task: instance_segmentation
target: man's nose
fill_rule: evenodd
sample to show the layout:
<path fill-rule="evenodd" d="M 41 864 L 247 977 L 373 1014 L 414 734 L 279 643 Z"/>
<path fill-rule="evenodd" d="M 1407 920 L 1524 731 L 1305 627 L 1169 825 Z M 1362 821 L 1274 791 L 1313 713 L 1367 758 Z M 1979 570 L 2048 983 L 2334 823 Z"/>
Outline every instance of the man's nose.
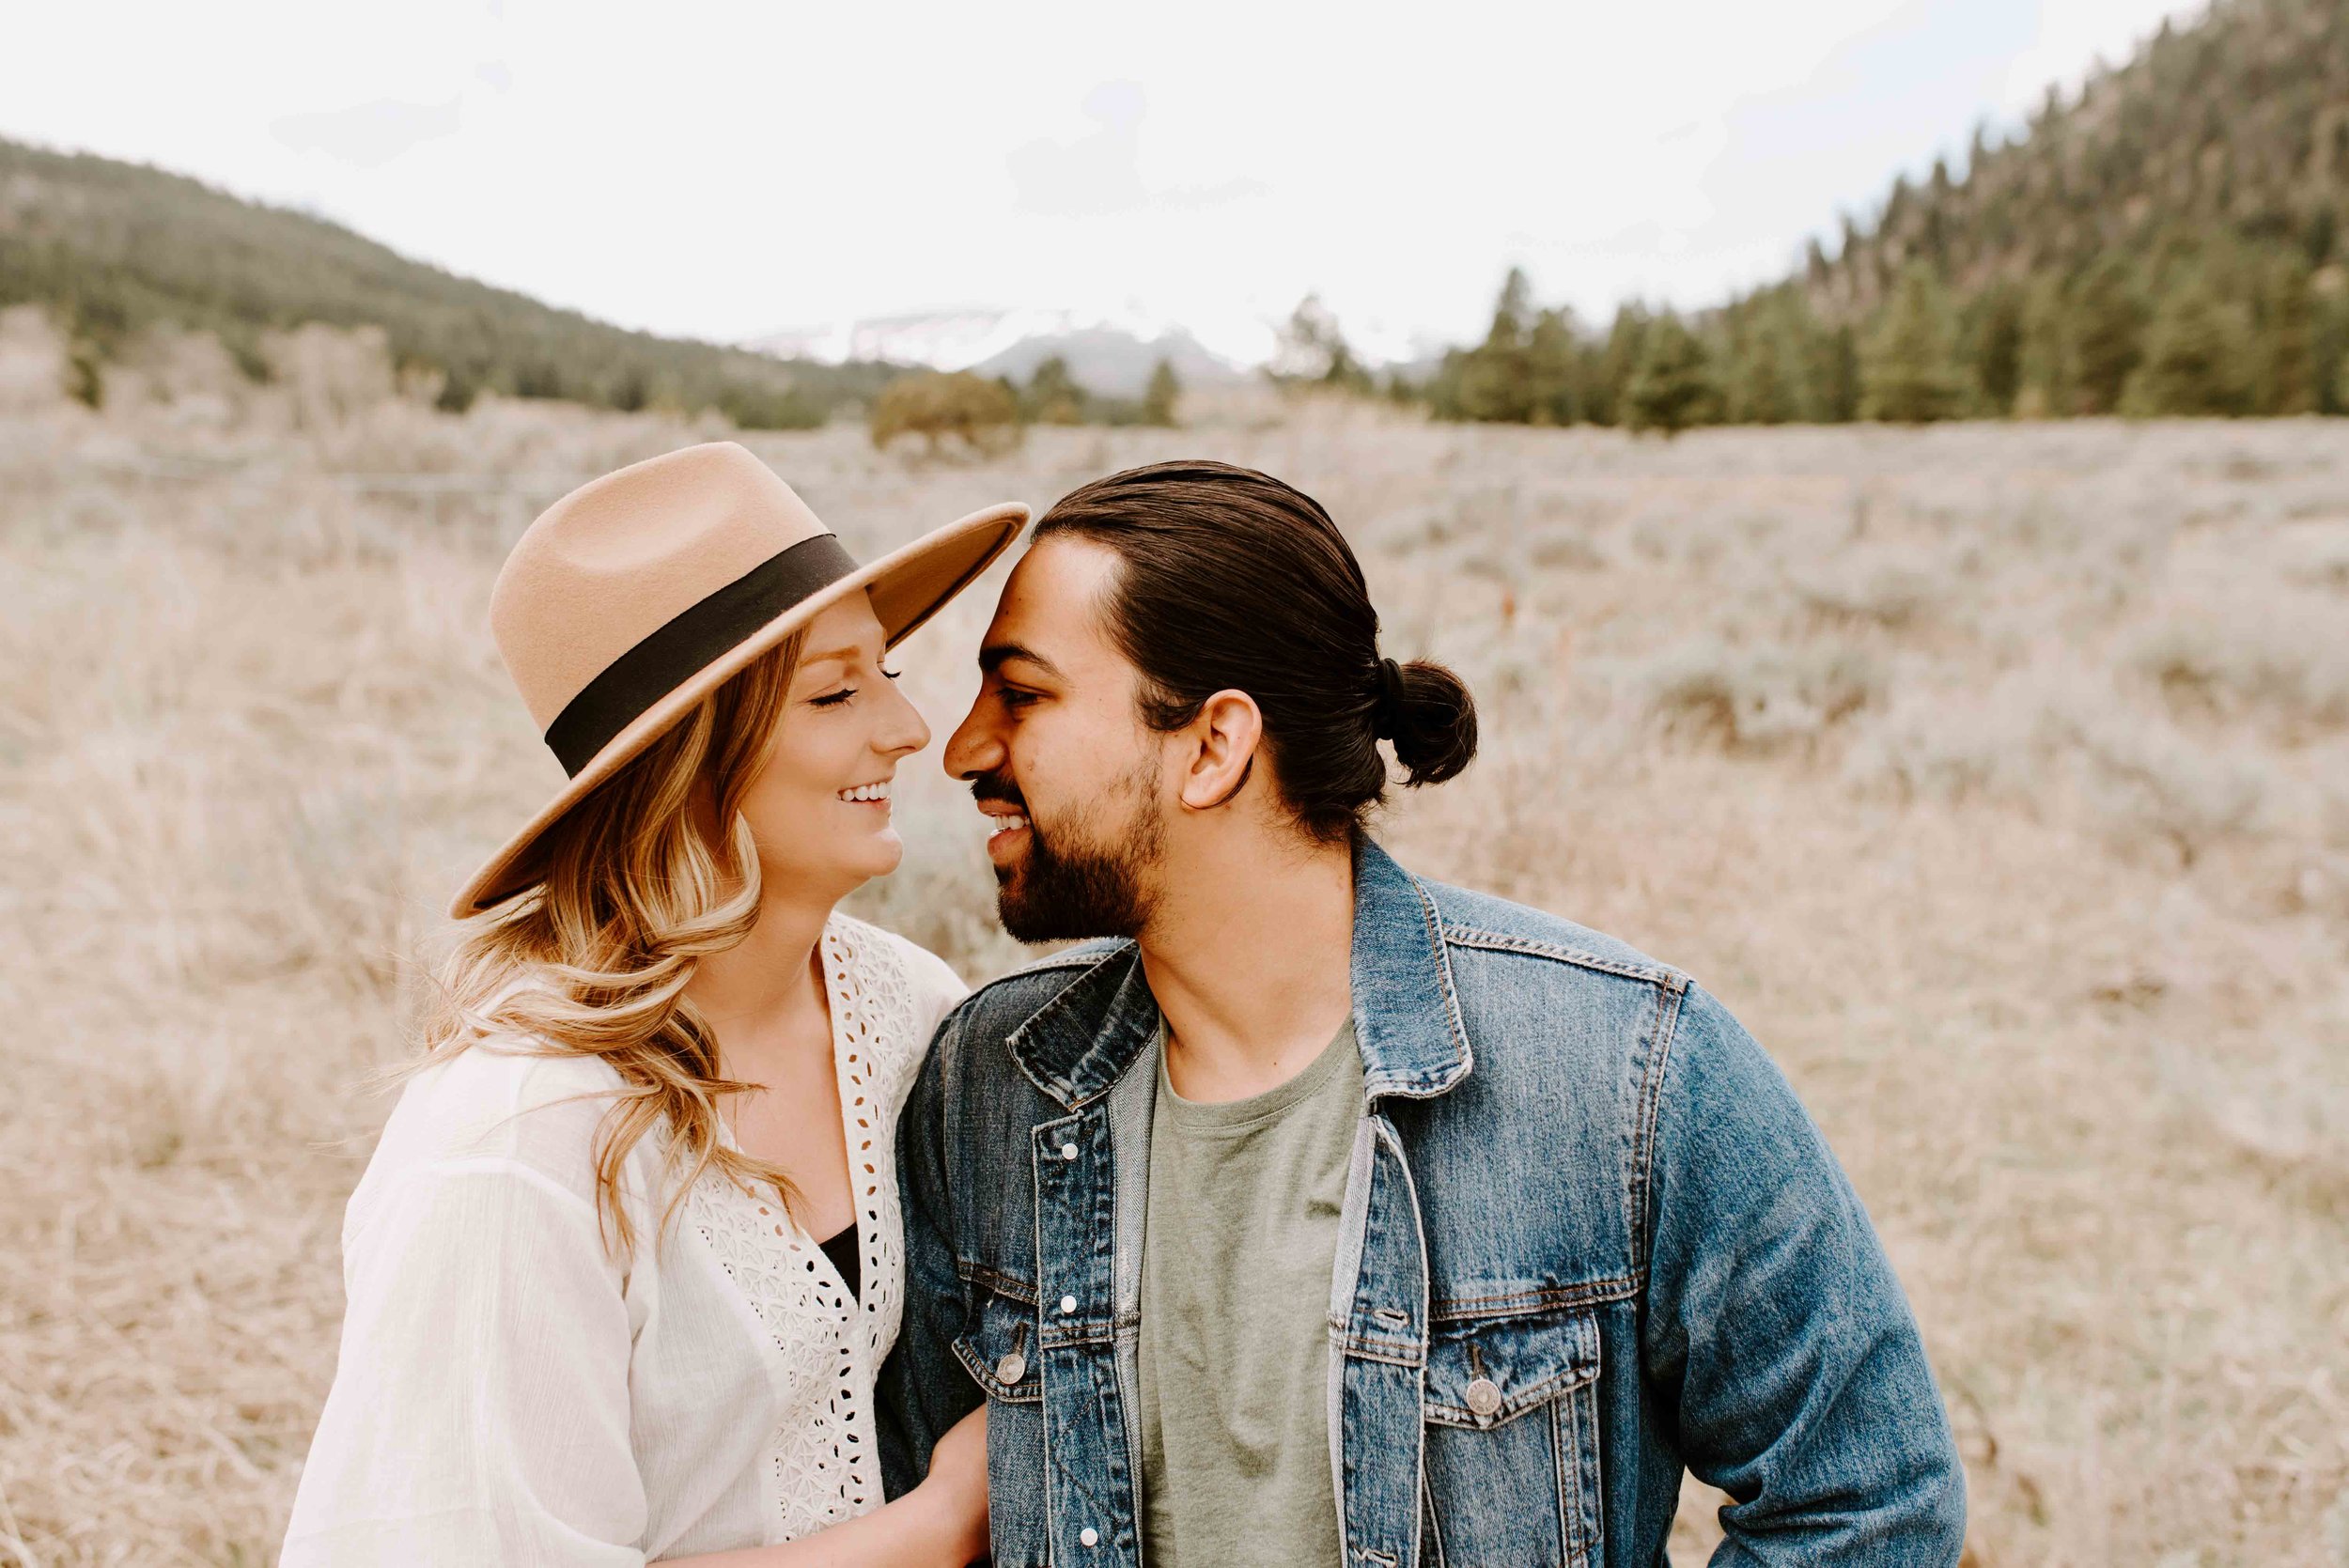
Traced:
<path fill-rule="evenodd" d="M 941 755 L 941 765 L 950 777 L 965 780 L 998 769 L 1005 759 L 1005 749 L 986 718 L 987 697 L 984 691 L 949 738 Z"/>

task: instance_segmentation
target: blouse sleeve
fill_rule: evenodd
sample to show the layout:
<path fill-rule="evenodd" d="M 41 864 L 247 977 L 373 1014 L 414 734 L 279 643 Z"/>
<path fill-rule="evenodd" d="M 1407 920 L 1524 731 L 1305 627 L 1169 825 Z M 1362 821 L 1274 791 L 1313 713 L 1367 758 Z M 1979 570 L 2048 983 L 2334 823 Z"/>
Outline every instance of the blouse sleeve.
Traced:
<path fill-rule="evenodd" d="M 925 949 L 909 943 L 914 972 L 917 996 L 917 1017 L 921 1045 L 926 1050 L 942 1019 L 969 995 L 969 987 L 944 960 Z"/>
<path fill-rule="evenodd" d="M 345 1243 L 346 1315 L 336 1374 L 301 1482 L 282 1560 L 286 1568 L 642 1568 L 646 1503 L 630 1448 L 629 1381 L 632 1330 L 619 1269 L 604 1250 L 592 1204 L 523 1163 L 490 1157 L 417 1166 L 397 1178 Z"/>

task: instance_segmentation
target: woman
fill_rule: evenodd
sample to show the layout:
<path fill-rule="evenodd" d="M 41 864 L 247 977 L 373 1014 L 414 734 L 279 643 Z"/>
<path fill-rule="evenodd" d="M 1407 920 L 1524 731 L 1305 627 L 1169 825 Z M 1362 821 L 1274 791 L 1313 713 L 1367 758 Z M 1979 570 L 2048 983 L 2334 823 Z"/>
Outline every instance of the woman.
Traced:
<path fill-rule="evenodd" d="M 532 524 L 499 574 L 490 616 L 503 659 L 569 781 L 461 890 L 451 912 L 471 922 L 442 974 L 443 1008 L 347 1213 L 343 1239 L 348 1306 L 338 1368 L 299 1489 L 282 1560 L 289 1567 L 690 1563 L 710 1568 L 966 1562 L 987 1548 L 983 1418 L 955 1431 L 921 1487 L 884 1505 L 873 1431 L 873 1380 L 897 1331 L 903 1270 L 893 1127 L 933 1027 L 964 989 L 941 959 L 832 908 L 839 898 L 900 861 L 888 797 L 892 772 L 929 734 L 880 664 L 887 648 L 977 576 L 1019 533 L 1026 509 L 1007 505 L 972 515 L 861 570 L 792 491 L 739 445 L 714 442 L 636 464 L 574 490 Z"/>

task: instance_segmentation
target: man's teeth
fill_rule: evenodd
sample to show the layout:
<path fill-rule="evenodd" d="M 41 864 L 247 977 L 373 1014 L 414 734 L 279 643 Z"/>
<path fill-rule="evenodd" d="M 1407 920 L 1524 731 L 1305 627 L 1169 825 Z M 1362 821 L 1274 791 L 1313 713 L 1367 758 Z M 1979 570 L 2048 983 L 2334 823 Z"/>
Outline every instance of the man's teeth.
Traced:
<path fill-rule="evenodd" d="M 993 817 L 990 837 L 1015 831 L 1025 829 L 1028 825 L 1028 819 L 1023 815 L 1010 815 Z"/>
<path fill-rule="evenodd" d="M 856 786 L 837 792 L 837 798 L 848 802 L 863 802 L 887 800 L 890 797 L 890 786 L 887 782 Z"/>

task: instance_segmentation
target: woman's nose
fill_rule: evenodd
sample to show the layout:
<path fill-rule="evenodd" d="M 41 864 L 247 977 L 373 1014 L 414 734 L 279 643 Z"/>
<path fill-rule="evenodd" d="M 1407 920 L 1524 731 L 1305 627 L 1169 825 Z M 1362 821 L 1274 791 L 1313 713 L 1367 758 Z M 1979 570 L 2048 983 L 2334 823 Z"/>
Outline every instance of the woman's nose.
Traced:
<path fill-rule="evenodd" d="M 887 688 L 894 702 L 886 725 L 879 738 L 879 749 L 889 754 L 903 755 L 918 752 L 929 742 L 931 733 L 920 711 L 892 681 Z"/>

